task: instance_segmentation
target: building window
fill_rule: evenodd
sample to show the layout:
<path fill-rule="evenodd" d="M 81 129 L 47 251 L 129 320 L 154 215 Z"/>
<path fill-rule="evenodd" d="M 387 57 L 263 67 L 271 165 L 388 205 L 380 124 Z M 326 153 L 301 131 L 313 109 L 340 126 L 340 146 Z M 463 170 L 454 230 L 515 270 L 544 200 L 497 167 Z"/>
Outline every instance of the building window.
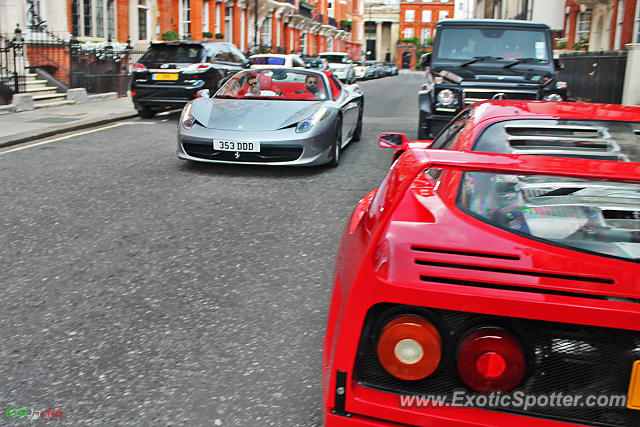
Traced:
<path fill-rule="evenodd" d="M 191 15 L 190 4 L 190 0 L 180 0 L 180 15 L 179 13 L 180 21 L 179 26 L 180 34 L 181 38 L 186 39 L 190 39 L 190 26 L 191 22 L 190 19 Z"/>
<path fill-rule="evenodd" d="M 225 32 L 226 40 L 229 42 L 233 43 L 233 5 L 231 4 L 232 5 L 227 4 L 225 11 Z"/>
<path fill-rule="evenodd" d="M 591 19 L 591 11 L 581 12 L 578 15 L 577 25 L 575 37 L 575 41 L 579 41 L 583 37 L 588 40 L 589 36 L 590 27 Z"/>
<path fill-rule="evenodd" d="M 414 22 L 415 16 L 415 11 L 413 10 L 406 10 L 405 13 L 405 22 Z"/>
<path fill-rule="evenodd" d="M 300 37 L 300 52 L 303 52 L 301 53 L 306 54 L 307 47 L 306 44 L 306 32 L 304 33 L 301 32 Z"/>
<path fill-rule="evenodd" d="M 116 25 L 115 0 L 71 0 L 71 15 L 72 35 L 77 37 L 98 38 L 106 38 L 112 40 L 116 40 Z"/>
<path fill-rule="evenodd" d="M 104 14 L 103 5 L 98 3 L 97 5 L 96 3 L 96 27 L 95 36 L 101 38 L 105 37 L 104 36 Z"/>
<path fill-rule="evenodd" d="M 107 13 L 106 32 L 108 40 L 116 40 L 117 38 L 115 28 L 116 28 L 115 23 L 115 0 L 108 0 L 107 5 Z"/>
<path fill-rule="evenodd" d="M 422 13 L 422 22 L 431 22 L 432 20 L 432 11 L 430 10 L 423 10 Z"/>
<path fill-rule="evenodd" d="M 327 51 L 333 51 L 334 49 L 334 38 L 332 37 L 328 37 L 327 40 Z"/>
<path fill-rule="evenodd" d="M 263 23 L 261 29 L 261 44 L 264 45 L 271 46 L 272 42 L 271 30 L 272 28 L 272 21 L 271 17 L 268 17 L 263 20 Z"/>
<path fill-rule="evenodd" d="M 241 40 L 240 43 L 240 47 L 242 50 L 246 50 L 245 41 L 245 29 L 246 11 L 242 8 L 240 24 L 241 25 L 240 30 L 240 36 Z"/>
<path fill-rule="evenodd" d="M 430 29 L 422 29 L 421 36 L 422 44 L 425 45 L 427 44 L 426 41 L 429 37 L 430 39 Z"/>
<path fill-rule="evenodd" d="M 216 34 L 221 32 L 220 17 L 221 10 L 220 5 L 218 2 L 216 5 L 216 13 L 215 30 Z"/>
<path fill-rule="evenodd" d="M 640 2 L 637 2 L 636 7 L 636 13 L 635 28 L 634 32 L 636 36 L 635 39 L 635 43 L 640 43 Z"/>
<path fill-rule="evenodd" d="M 444 20 L 448 18 L 448 11 L 440 11 L 438 20 L 440 21 Z"/>
<path fill-rule="evenodd" d="M 147 0 L 139 0 L 138 5 L 138 40 L 148 40 L 148 7 Z"/>
<path fill-rule="evenodd" d="M 81 14 L 79 8 L 79 0 L 72 0 L 71 5 L 71 10 L 72 32 L 72 36 L 80 36 Z"/>
<path fill-rule="evenodd" d="M 329 18 L 335 18 L 335 14 L 334 12 L 335 10 L 334 5 L 334 1 L 336 0 L 329 0 L 327 3 L 327 14 Z"/>
<path fill-rule="evenodd" d="M 93 36 L 92 15 L 92 5 L 91 0 L 84 0 L 83 14 L 84 16 L 83 35 L 89 37 Z"/>
<path fill-rule="evenodd" d="M 406 28 L 404 31 L 404 38 L 406 39 L 413 38 L 414 36 L 414 29 L 410 27 L 411 28 Z"/>
<path fill-rule="evenodd" d="M 205 32 L 209 32 L 209 22 L 210 14 L 209 9 L 210 5 L 209 0 L 205 0 L 203 4 L 202 29 L 203 33 Z"/>

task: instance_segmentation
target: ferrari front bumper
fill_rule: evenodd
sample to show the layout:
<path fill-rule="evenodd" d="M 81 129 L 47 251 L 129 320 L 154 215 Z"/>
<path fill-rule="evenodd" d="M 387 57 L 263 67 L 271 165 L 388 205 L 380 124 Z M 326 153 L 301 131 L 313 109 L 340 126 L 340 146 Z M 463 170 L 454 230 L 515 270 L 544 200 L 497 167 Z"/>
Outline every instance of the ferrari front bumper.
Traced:
<path fill-rule="evenodd" d="M 238 164 L 265 165 L 313 166 L 328 163 L 331 159 L 333 137 L 330 132 L 318 132 L 296 133 L 294 128 L 252 133 L 248 132 L 210 129 L 198 126 L 194 126 L 190 131 L 179 130 L 178 138 L 177 156 L 182 159 L 201 162 Z M 213 139 L 236 141 L 260 141 L 260 152 L 218 151 L 213 148 Z"/>

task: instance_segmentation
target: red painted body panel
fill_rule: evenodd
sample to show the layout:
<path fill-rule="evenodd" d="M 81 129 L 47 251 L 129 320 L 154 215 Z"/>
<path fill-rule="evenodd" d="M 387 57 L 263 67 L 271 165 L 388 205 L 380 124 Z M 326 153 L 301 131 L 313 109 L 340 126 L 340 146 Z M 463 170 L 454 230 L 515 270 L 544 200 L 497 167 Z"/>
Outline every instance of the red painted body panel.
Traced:
<path fill-rule="evenodd" d="M 327 426 L 388 426 L 397 423 L 420 426 L 510 426 L 518 424 L 544 426 L 570 424 L 501 412 L 467 408 L 399 408 L 398 395 L 363 387 L 353 376 L 358 347 L 367 313 L 372 306 L 381 303 L 407 304 L 424 307 L 640 331 L 640 304 L 632 302 L 582 297 L 592 295 L 640 300 L 639 265 L 633 261 L 581 252 L 525 237 L 494 227 L 463 212 L 455 204 L 462 171 L 487 171 L 520 174 L 534 174 L 622 180 L 640 182 L 640 163 L 519 155 L 476 153 L 467 151 L 487 124 L 508 118 L 572 118 L 602 120 L 640 121 L 640 108 L 591 104 L 512 101 L 490 101 L 476 105 L 457 146 L 458 150 L 427 150 L 420 141 L 401 147 L 404 152 L 377 190 L 361 200 L 348 224 L 339 247 L 335 266 L 334 287 L 323 351 L 324 418 Z M 511 271 L 547 273 L 541 277 L 470 269 L 455 272 L 455 277 L 470 281 L 489 281 L 514 287 L 509 289 L 493 289 L 421 280 L 421 275 L 446 278 L 452 275 L 450 267 L 418 265 L 415 260 L 446 264 L 463 263 L 479 267 L 500 267 Z M 347 372 L 345 410 L 351 417 L 332 414 L 337 370 Z M 428 168 L 443 168 L 443 174 L 437 185 L 421 173 Z M 471 251 L 508 258 L 472 258 L 456 251 Z M 561 294 L 517 292 L 517 287 L 555 291 Z M 412 249 L 413 245 L 425 246 L 437 251 L 419 253 Z M 592 277 L 603 281 L 583 281 Z M 556 278 L 555 273 L 569 278 Z"/>

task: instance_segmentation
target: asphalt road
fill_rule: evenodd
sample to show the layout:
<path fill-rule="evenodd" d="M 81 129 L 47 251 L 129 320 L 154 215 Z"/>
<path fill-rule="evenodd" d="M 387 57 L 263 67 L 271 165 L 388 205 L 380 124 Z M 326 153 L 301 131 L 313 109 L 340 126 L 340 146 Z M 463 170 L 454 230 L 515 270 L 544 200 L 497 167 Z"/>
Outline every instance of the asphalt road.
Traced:
<path fill-rule="evenodd" d="M 377 135 L 383 131 L 400 131 L 415 139 L 417 127 L 417 91 L 423 79 L 420 75 L 403 75 L 360 83 L 366 95 L 363 140 L 347 147 L 339 168 L 277 168 L 188 164 L 175 156 L 176 113 L 149 120 L 135 119 L 93 132 L 5 154 L 0 151 L 0 412 L 1 424 L 13 425 L 4 411 L 15 408 L 63 411 L 55 425 L 317 426 L 321 423 L 321 351 L 330 295 L 333 259 L 343 227 L 357 201 L 380 182 L 388 168 L 392 152 L 377 148 Z"/>

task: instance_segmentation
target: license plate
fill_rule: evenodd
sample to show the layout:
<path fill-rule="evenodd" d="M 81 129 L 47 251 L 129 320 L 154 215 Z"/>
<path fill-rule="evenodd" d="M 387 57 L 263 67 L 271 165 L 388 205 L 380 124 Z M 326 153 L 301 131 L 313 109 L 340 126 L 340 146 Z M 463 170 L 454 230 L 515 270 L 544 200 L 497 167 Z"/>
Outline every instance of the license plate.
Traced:
<path fill-rule="evenodd" d="M 640 360 L 636 360 L 633 364 L 628 393 L 627 400 L 627 407 L 630 409 L 640 410 Z"/>
<path fill-rule="evenodd" d="M 254 141 L 241 141 L 219 140 L 214 140 L 213 143 L 214 150 L 223 151 L 246 152 L 260 152 L 260 142 Z"/>
<path fill-rule="evenodd" d="M 152 79 L 154 80 L 173 81 L 178 80 L 179 76 L 179 74 L 175 73 L 156 73 L 152 75 Z"/>

